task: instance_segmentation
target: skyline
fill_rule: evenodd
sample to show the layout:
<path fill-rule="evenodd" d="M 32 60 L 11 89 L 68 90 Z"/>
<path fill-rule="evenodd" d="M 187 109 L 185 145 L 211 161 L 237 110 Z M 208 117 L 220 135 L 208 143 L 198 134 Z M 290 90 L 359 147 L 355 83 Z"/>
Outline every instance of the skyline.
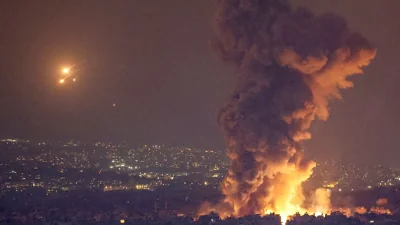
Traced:
<path fill-rule="evenodd" d="M 64 3 L 60 4 L 44 1 L 24 3 L 35 7 L 22 6 L 22 1 L 3 2 L 0 26 L 6 27 L 0 36 L 0 77 L 0 104 L 2 109 L 0 115 L 0 135 L 36 139 L 59 139 L 79 137 L 84 140 L 104 140 L 174 144 L 183 143 L 191 146 L 224 148 L 223 138 L 216 125 L 215 114 L 232 89 L 235 76 L 230 76 L 232 70 L 220 64 L 209 50 L 208 42 L 212 35 L 210 20 L 214 10 L 212 2 L 196 2 L 196 7 L 187 7 L 186 1 L 174 1 L 176 5 L 162 2 L 152 3 L 139 2 L 109 6 L 105 1 L 88 1 L 75 4 Z M 397 92 L 394 86 L 399 79 L 396 73 L 400 68 L 395 61 L 398 49 L 394 42 L 400 35 L 395 28 L 399 22 L 394 19 L 397 1 L 389 1 L 382 3 L 363 1 L 363 7 L 357 7 L 361 1 L 331 3 L 327 1 L 305 1 L 306 5 L 319 13 L 329 8 L 347 19 L 351 27 L 361 32 L 378 47 L 378 55 L 363 76 L 356 77 L 355 88 L 344 92 L 344 100 L 335 102 L 331 108 L 330 119 L 325 122 L 317 122 L 311 129 L 314 138 L 306 143 L 305 153 L 312 158 L 345 157 L 394 165 L 399 155 L 396 151 L 400 143 L 396 136 L 396 128 L 400 122 L 396 116 L 400 109 L 397 101 L 390 101 Z M 60 68 L 64 65 L 79 63 L 90 60 L 84 79 L 75 86 L 60 87 L 56 84 Z M 368 18 L 373 22 L 365 23 Z"/>
<path fill-rule="evenodd" d="M 223 152 L 216 149 L 202 149 L 183 146 L 141 145 L 118 144 L 98 142 L 92 143 L 84 143 L 76 141 L 58 142 L 35 142 L 27 140 L 1 139 L 0 144 L 1 151 L 0 172 L 0 192 L 2 187 L 12 184 L 15 186 L 9 188 L 21 187 L 25 188 L 29 180 L 41 183 L 50 181 L 47 179 L 35 178 L 38 173 L 44 175 L 50 171 L 58 171 L 50 177 L 56 182 L 61 182 L 60 185 L 76 185 L 66 183 L 58 178 L 65 176 L 67 171 L 79 171 L 93 175 L 101 182 L 109 176 L 99 177 L 102 173 L 109 173 L 123 174 L 135 177 L 171 181 L 163 184 L 170 185 L 177 182 L 182 185 L 186 182 L 196 183 L 218 189 L 219 184 L 229 168 L 230 162 L 228 157 Z M 352 192 L 387 187 L 400 188 L 400 167 L 391 168 L 378 165 L 368 165 L 362 162 L 353 162 L 342 160 L 329 160 L 327 161 L 320 161 L 314 169 L 312 177 L 304 183 L 304 188 L 308 190 L 323 187 L 335 192 Z M 73 173 L 70 178 L 77 179 L 81 176 L 83 180 L 92 181 L 86 174 L 78 175 Z M 179 181 L 182 177 L 187 177 L 183 180 Z M 37 171 L 40 166 L 41 170 Z"/>

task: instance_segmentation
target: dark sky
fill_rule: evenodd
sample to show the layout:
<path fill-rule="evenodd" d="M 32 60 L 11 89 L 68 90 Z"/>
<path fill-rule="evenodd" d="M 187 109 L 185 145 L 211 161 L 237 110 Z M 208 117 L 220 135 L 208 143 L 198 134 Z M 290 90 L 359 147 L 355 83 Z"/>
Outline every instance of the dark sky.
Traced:
<path fill-rule="evenodd" d="M 68 1 L 52 0 L 0 1 L 0 136 L 36 139 L 54 139 L 77 138 L 84 140 L 100 140 L 127 141 L 133 143 L 159 143 L 171 145 L 182 144 L 201 147 L 223 148 L 223 140 L 215 122 L 215 116 L 218 108 L 228 96 L 236 78 L 230 69 L 217 61 L 209 50 L 208 43 L 212 35 L 211 23 L 214 7 L 211 0 L 119 0 L 115 1 L 103 0 Z M 355 78 L 356 87 L 344 92 L 344 101 L 332 104 L 330 121 L 318 122 L 312 127 L 313 139 L 307 143 L 307 155 L 321 160 L 333 157 L 343 157 L 353 160 L 395 165 L 400 157 L 399 119 L 400 105 L 398 89 L 400 65 L 397 61 L 400 46 L 397 42 L 400 38 L 400 0 L 377 1 L 373 0 L 296 0 L 318 12 L 333 11 L 347 18 L 351 27 L 361 32 L 378 46 L 378 54 L 371 66 L 366 69 L 365 75 Z M 73 64 L 81 65 L 77 84 L 58 85 L 61 66 Z"/>

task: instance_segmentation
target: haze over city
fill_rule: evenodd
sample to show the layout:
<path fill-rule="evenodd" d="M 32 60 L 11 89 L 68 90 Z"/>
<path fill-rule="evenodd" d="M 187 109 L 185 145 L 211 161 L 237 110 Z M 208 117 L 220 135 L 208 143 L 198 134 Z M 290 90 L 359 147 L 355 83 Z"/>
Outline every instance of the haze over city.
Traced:
<path fill-rule="evenodd" d="M 257 221 L 256 215 L 269 223 L 295 224 L 302 220 L 339 221 L 382 224 L 397 221 L 399 206 L 400 168 L 398 164 L 400 141 L 397 135 L 399 103 L 396 99 L 399 65 L 396 61 L 400 37 L 398 13 L 400 2 L 393 0 L 381 2 L 370 0 L 335 1 L 323 0 L 278 0 L 150 1 L 138 0 L 38 1 L 17 0 L 0 2 L 0 156 L 0 190 L 5 201 L 0 206 L 0 223 L 41 223 L 66 221 L 72 224 L 109 221 L 138 224 L 150 220 L 166 223 L 161 208 L 174 220 L 181 216 L 187 219 L 181 224 L 200 223 L 229 223 L 230 219 Z M 57 204 L 75 196 L 81 196 L 70 206 L 61 207 Z M 96 200 L 116 206 L 98 212 Z M 93 208 L 85 209 L 86 196 L 90 197 Z M 78 215 L 74 204 L 82 208 L 83 215 Z M 124 196 L 131 196 L 123 204 L 118 199 Z M 31 196 L 29 201 L 22 203 L 25 196 Z M 139 214 L 141 204 L 146 205 Z"/>
<path fill-rule="evenodd" d="M 77 138 L 89 140 L 99 140 L 103 139 L 147 143 L 183 144 L 202 147 L 225 147 L 215 121 L 217 111 L 232 89 L 236 78 L 230 69 L 218 62 L 209 50 L 209 40 L 213 36 L 211 22 L 215 4 L 211 1 L 200 1 L 190 2 L 178 1 L 119 1 L 111 5 L 106 1 L 78 1 L 73 3 L 48 1 L 8 1 L 2 3 L 1 24 L 1 92 L 1 135 L 41 139 Z M 399 38 L 397 14 L 398 2 L 394 0 L 382 2 L 356 0 L 352 1 L 305 1 L 301 3 L 317 12 L 334 11 L 347 19 L 350 26 L 361 32 L 377 46 L 378 52 L 375 60 L 365 71 L 365 75 L 356 77 L 355 89 L 343 92 L 344 100 L 336 102 L 331 106 L 331 116 L 328 121 L 314 124 L 312 128 L 314 138 L 307 142 L 307 152 L 314 157 L 347 157 L 395 165 L 398 152 L 399 140 L 395 131 L 399 123 L 397 117 L 399 106 L 392 96 L 397 96 L 395 85 L 398 81 L 396 57 L 399 48 L 396 42 Z M 61 87 L 55 84 L 60 69 L 65 65 L 88 63 L 80 84 L 72 87 Z M 117 108 L 111 107 L 115 101 Z"/>

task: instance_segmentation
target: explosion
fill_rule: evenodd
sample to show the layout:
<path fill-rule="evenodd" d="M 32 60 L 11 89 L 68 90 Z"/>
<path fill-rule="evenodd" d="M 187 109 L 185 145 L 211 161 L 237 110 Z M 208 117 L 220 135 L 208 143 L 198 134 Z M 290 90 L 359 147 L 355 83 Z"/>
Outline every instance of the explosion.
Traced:
<path fill-rule="evenodd" d="M 286 0 L 217 0 L 217 11 L 215 20 L 216 38 L 213 42 L 213 48 L 221 60 L 234 66 L 240 75 L 237 86 L 226 105 L 220 109 L 218 116 L 218 124 L 223 131 L 228 145 L 228 155 L 231 160 L 230 170 L 220 185 L 224 198 L 218 205 L 201 207 L 200 214 L 205 214 L 211 211 L 217 212 L 222 218 L 258 214 L 265 215 L 273 212 L 281 215 L 282 221 L 297 213 L 312 213 L 320 215 L 330 211 L 329 193 L 324 189 L 316 190 L 312 206 L 305 206 L 305 199 L 301 184 L 309 178 L 316 163 L 304 157 L 302 142 L 312 137 L 308 130 L 314 119 L 327 120 L 329 113 L 328 104 L 330 100 L 341 99 L 340 90 L 352 87 L 353 83 L 347 79 L 350 75 L 362 73 L 362 67 L 367 66 L 375 56 L 376 50 L 360 33 L 350 32 L 344 19 L 332 13 L 316 15 L 304 8 L 293 9 Z"/>

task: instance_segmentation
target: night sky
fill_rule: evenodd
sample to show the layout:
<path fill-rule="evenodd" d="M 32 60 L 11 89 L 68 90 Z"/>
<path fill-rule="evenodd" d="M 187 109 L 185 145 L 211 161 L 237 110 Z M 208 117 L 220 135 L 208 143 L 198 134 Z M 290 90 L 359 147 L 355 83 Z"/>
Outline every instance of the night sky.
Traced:
<path fill-rule="evenodd" d="M 65 139 L 127 141 L 131 143 L 157 143 L 171 145 L 183 144 L 196 147 L 224 148 L 223 138 L 216 125 L 215 118 L 217 111 L 232 90 L 236 77 L 232 70 L 216 60 L 209 48 L 209 41 L 213 36 L 211 24 L 214 7 L 212 0 L 158 0 L 154 1 L 140 0 L 109 1 L 105 0 L 65 1 L 43 0 L 27 1 L 0 1 L 0 136 L 34 139 Z M 400 52 L 400 20 L 399 16 L 400 0 L 377 1 L 373 0 L 297 0 L 316 12 L 334 11 L 347 19 L 351 28 L 359 31 L 378 47 L 377 57 L 365 71 L 365 75 L 356 77 L 354 88 L 343 93 L 343 101 L 331 104 L 331 116 L 328 122 L 315 122 L 312 128 L 313 139 L 306 144 L 306 155 L 318 159 L 341 158 L 395 166 L 400 155 L 399 120 L 400 109 L 399 90 L 396 86 L 399 81 L 400 64 L 396 53 Z M 73 64 L 81 65 L 77 82 L 59 85 L 61 67 Z"/>

